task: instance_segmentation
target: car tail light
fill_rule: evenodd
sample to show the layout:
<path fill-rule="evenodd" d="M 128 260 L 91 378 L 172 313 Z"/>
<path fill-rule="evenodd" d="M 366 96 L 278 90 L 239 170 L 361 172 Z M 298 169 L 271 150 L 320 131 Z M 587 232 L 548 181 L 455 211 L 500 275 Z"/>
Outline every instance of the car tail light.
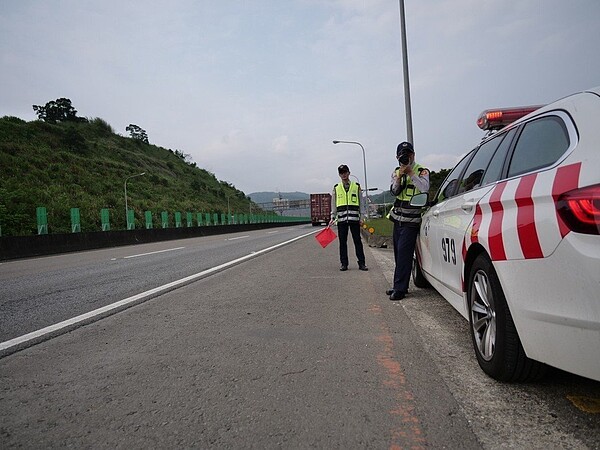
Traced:
<path fill-rule="evenodd" d="M 556 205 L 559 215 L 571 230 L 579 233 L 600 235 L 600 184 L 595 185 L 569 191 L 559 196 Z"/>
<path fill-rule="evenodd" d="M 477 120 L 477 125 L 484 130 L 498 130 L 534 111 L 545 105 L 536 105 L 534 106 L 528 106 L 509 108 L 490 109 L 482 112 Z"/>

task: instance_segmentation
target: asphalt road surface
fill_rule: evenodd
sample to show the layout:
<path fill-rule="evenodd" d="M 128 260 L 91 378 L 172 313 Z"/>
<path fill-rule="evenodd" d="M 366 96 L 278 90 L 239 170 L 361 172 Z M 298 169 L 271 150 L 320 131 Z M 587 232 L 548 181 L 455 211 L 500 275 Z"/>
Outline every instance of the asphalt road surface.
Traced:
<path fill-rule="evenodd" d="M 347 273 L 338 271 L 337 242 L 322 250 L 311 235 L 156 296 L 134 306 L 0 359 L 0 447 L 190 448 L 599 448 L 600 442 L 599 383 L 557 371 L 540 383 L 511 385 L 494 382 L 479 370 L 468 338 L 466 321 L 433 291 L 414 289 L 405 301 L 392 303 L 383 295 L 391 275 L 391 251 L 382 249 L 367 251 L 368 272 L 359 272 L 355 263 Z M 120 288 L 119 272 L 93 272 L 99 252 L 87 252 L 61 266 L 49 258 L 0 264 L 0 281 L 85 268 L 97 279 L 92 285 L 83 282 L 67 296 L 78 306 L 88 295 L 113 301 L 174 280 L 154 272 L 172 266 L 189 268 L 173 271 L 184 277 L 227 262 L 227 257 L 206 258 L 207 253 L 221 254 L 220 247 L 237 248 L 237 243 L 218 236 L 213 243 L 195 242 L 202 249 L 167 261 L 160 260 L 176 250 L 154 253 L 153 261 L 122 276 L 127 288 Z M 309 227 L 293 227 L 285 234 L 232 252 L 229 261 L 312 231 Z M 21 321 L 6 337 L 35 329 L 26 318 L 40 315 L 25 311 L 17 314 Z M 104 261 L 124 267 L 124 255 L 147 253 L 130 247 Z M 137 278 L 155 279 L 153 283 L 137 285 Z M 10 302 L 3 285 L 2 300 Z M 60 305 L 60 294 L 51 303 Z M 52 315 L 48 307 L 41 316 Z"/>

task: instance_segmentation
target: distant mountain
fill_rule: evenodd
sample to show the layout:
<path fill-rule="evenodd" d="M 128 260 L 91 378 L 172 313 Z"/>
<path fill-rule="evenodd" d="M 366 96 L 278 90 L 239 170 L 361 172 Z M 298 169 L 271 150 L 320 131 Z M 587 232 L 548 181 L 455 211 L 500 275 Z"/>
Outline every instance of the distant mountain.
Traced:
<path fill-rule="evenodd" d="M 256 192 L 248 194 L 248 196 L 252 201 L 258 204 L 265 203 L 271 203 L 273 199 L 278 198 L 292 200 L 304 200 L 310 198 L 310 194 L 305 193 L 301 192 Z"/>

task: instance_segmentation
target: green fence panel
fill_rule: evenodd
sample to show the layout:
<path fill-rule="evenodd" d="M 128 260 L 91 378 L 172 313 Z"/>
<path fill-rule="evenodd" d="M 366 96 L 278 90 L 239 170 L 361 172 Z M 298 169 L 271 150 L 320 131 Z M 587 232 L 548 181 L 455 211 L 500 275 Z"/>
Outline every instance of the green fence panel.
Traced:
<path fill-rule="evenodd" d="M 153 223 L 152 212 L 150 211 L 145 211 L 145 225 L 146 229 L 152 229 L 153 227 Z"/>
<path fill-rule="evenodd" d="M 37 207 L 36 209 L 37 225 L 38 235 L 41 235 L 48 234 L 48 226 L 47 211 L 45 207 Z"/>
<path fill-rule="evenodd" d="M 202 220 L 203 215 L 202 213 L 198 213 L 196 214 L 197 220 L 197 226 L 202 226 L 203 218 Z"/>
<path fill-rule="evenodd" d="M 175 212 L 175 226 L 176 228 L 180 228 L 182 225 L 182 219 L 181 212 Z"/>
<path fill-rule="evenodd" d="M 192 227 L 193 225 L 193 216 L 191 212 L 187 212 L 186 215 L 186 221 L 187 227 Z"/>
<path fill-rule="evenodd" d="M 71 208 L 70 212 L 71 216 L 71 225 L 72 233 L 74 233 L 81 232 L 80 215 L 80 213 L 79 208 Z"/>
<path fill-rule="evenodd" d="M 164 229 L 169 227 L 169 222 L 168 213 L 167 211 L 163 211 L 161 214 L 161 216 L 162 228 Z"/>
<path fill-rule="evenodd" d="M 223 225 L 226 225 L 227 224 L 226 219 L 226 215 L 223 213 L 221 213 L 221 222 L 219 222 Z"/>
<path fill-rule="evenodd" d="M 218 215 L 219 214 L 215 213 L 213 215 L 213 225 L 218 225 Z"/>
<path fill-rule="evenodd" d="M 110 231 L 110 216 L 109 209 L 105 208 L 104 208 L 100 210 L 101 226 L 102 231 Z"/>
<path fill-rule="evenodd" d="M 211 225 L 211 217 L 210 213 L 205 213 L 205 224 L 207 225 Z"/>
<path fill-rule="evenodd" d="M 135 229 L 135 219 L 134 210 L 127 210 L 127 230 L 131 230 Z"/>

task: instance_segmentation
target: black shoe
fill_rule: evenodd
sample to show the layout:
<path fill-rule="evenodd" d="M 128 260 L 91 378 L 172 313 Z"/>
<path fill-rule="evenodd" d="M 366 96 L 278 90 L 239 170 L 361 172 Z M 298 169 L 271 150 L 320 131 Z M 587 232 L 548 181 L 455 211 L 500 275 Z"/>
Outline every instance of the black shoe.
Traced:
<path fill-rule="evenodd" d="M 388 296 L 393 294 L 394 292 L 394 290 L 392 289 L 387 289 L 389 290 L 385 290 L 387 291 L 385 292 Z"/>
<path fill-rule="evenodd" d="M 394 301 L 401 300 L 405 298 L 405 293 L 398 291 L 393 291 L 393 292 L 389 297 L 390 300 Z"/>
<path fill-rule="evenodd" d="M 369 270 L 366 266 L 365 264 L 359 264 L 359 270 L 363 271 L 367 271 Z"/>
<path fill-rule="evenodd" d="M 342 265 L 341 264 L 340 271 L 347 271 L 348 269 L 347 265 Z"/>

